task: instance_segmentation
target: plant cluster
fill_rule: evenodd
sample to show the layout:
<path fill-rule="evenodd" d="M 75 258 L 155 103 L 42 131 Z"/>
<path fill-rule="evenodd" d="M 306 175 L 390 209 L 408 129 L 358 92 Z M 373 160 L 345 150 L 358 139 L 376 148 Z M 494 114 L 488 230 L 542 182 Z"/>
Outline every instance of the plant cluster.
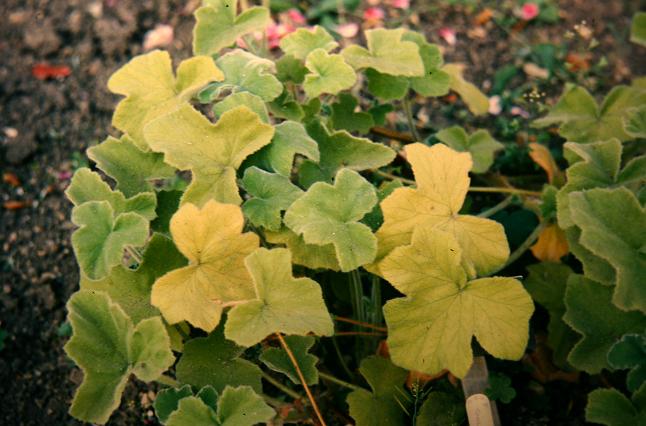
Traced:
<path fill-rule="evenodd" d="M 474 336 L 480 348 L 498 359 L 519 360 L 525 352 L 534 305 L 530 294 L 551 313 L 550 344 L 563 361 L 592 374 L 604 368 L 630 368 L 628 388 L 636 393 L 631 401 L 615 390 L 599 390 L 590 395 L 589 420 L 603 421 L 604 405 L 621 401 L 628 415 L 644 416 L 644 341 L 646 298 L 639 274 L 645 270 L 644 156 L 623 150 L 626 141 L 645 137 L 645 82 L 614 89 L 600 106 L 582 87 L 570 87 L 548 115 L 534 124 L 547 127 L 559 122 L 570 166 L 564 186 L 546 186 L 541 195 L 542 225 L 564 228 L 571 250 L 583 264 L 583 275 L 560 263 L 534 265 L 526 287 L 516 278 L 495 275 L 513 261 L 503 226 L 488 217 L 505 205 L 496 206 L 478 216 L 464 213 L 471 173 L 486 173 L 502 145 L 481 129 L 470 134 L 457 125 L 436 133 L 437 144 L 409 143 L 402 148 L 363 137 L 383 122 L 394 101 L 403 105 L 414 139 L 420 140 L 410 110 L 409 96 L 438 97 L 455 90 L 475 115 L 488 111 L 488 98 L 463 78 L 459 65 L 444 63 L 440 49 L 418 33 L 404 29 L 377 29 L 365 31 L 366 47 L 351 44 L 343 48 L 323 27 L 301 28 L 280 40 L 281 56 L 269 55 L 262 39 L 252 36 L 268 24 L 269 10 L 256 6 L 238 13 L 235 0 L 206 0 L 195 13 L 194 54 L 174 70 L 168 52 L 155 51 L 136 57 L 110 77 L 108 89 L 124 97 L 116 108 L 112 124 L 123 133 L 87 150 L 89 158 L 115 183 L 113 188 L 90 168 L 78 168 L 66 193 L 74 205 L 72 242 L 81 273 L 80 290 L 67 302 L 73 335 L 64 348 L 85 375 L 72 404 L 72 416 L 103 425 L 118 406 L 130 375 L 165 386 L 155 400 L 156 415 L 163 425 L 254 425 L 285 415 L 283 394 L 309 405 L 321 424 L 326 421 L 309 386 L 346 387 L 349 414 L 358 425 L 405 424 L 407 418 L 422 424 L 460 424 L 465 414 L 455 389 L 404 388 L 409 373 L 466 375 L 473 361 Z M 350 370 L 337 344 L 343 322 L 355 323 L 355 361 L 368 387 L 330 375 L 331 366 L 317 367 L 318 357 L 310 352 L 315 344 L 331 341 L 343 369 Z M 386 333 L 389 357 L 374 356 L 375 338 Z M 378 170 L 396 161 L 398 174 L 414 173 L 414 181 Z M 353 318 L 337 315 L 348 300 Z M 263 388 L 262 379 L 281 392 L 277 396 Z M 501 188 L 523 196 L 534 192 Z M 308 400 L 293 390 L 302 385 Z M 514 398 L 507 389 L 502 400 Z"/>

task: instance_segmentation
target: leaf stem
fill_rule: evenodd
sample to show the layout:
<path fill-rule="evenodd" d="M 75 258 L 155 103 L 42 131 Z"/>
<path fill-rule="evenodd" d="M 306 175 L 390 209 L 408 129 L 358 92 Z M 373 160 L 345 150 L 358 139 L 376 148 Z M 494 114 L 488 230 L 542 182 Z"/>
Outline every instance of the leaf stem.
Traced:
<path fill-rule="evenodd" d="M 134 247 L 130 245 L 126 245 L 125 247 L 130 256 L 140 265 L 141 265 L 143 261 L 143 257 L 141 253 Z"/>
<path fill-rule="evenodd" d="M 510 205 L 513 201 L 514 196 L 510 195 L 503 200 L 497 204 L 479 213 L 477 216 L 486 218 L 492 216 L 498 212 L 504 209 Z"/>
<path fill-rule="evenodd" d="M 353 378 L 353 376 L 352 372 L 349 368 L 340 350 L 336 337 L 334 335 L 332 336 L 331 337 L 332 341 L 335 352 L 344 371 L 347 375 L 349 378 Z"/>
<path fill-rule="evenodd" d="M 379 326 L 369 323 L 335 315 L 335 316 L 332 317 L 337 321 L 344 322 L 368 328 L 374 329 L 374 330 L 386 332 L 388 328 Z"/>
<path fill-rule="evenodd" d="M 371 278 L 372 283 L 371 292 L 371 299 L 373 311 L 372 321 L 377 324 L 381 324 L 383 320 L 382 305 L 381 281 L 378 275 L 373 275 Z M 384 327 L 379 327 L 386 331 L 388 330 Z"/>
<path fill-rule="evenodd" d="M 535 242 L 538 238 L 540 234 L 545 227 L 547 223 L 545 220 L 536 227 L 523 243 L 514 250 L 509 257 L 506 263 L 500 268 L 493 273 L 496 273 L 510 265 L 523 255 Z"/>
<path fill-rule="evenodd" d="M 350 332 L 337 332 L 336 331 L 335 336 L 385 336 L 385 333 L 381 332 L 372 332 L 356 331 L 352 331 Z"/>
<path fill-rule="evenodd" d="M 319 371 L 318 373 L 321 378 L 328 381 L 332 382 L 349 389 L 356 390 L 363 390 L 363 388 L 361 387 L 345 381 L 338 378 L 329 374 Z"/>
<path fill-rule="evenodd" d="M 279 332 L 275 332 L 283 348 L 287 354 L 291 361 L 299 377 L 308 397 L 321 425 L 322 426 L 326 426 L 325 420 L 324 420 L 316 402 L 309 388 L 301 370 L 295 357 L 291 350 L 282 336 Z"/>
<path fill-rule="evenodd" d="M 162 373 L 155 381 L 161 384 L 171 387 L 179 387 L 180 383 L 180 382 L 173 378 L 167 375 L 163 374 Z"/>
<path fill-rule="evenodd" d="M 286 386 L 279 381 L 263 371 L 262 374 L 263 379 L 264 379 L 271 384 L 281 391 L 294 399 L 294 400 L 303 401 L 304 397 Z"/>
<path fill-rule="evenodd" d="M 378 126 L 370 128 L 370 132 L 375 134 L 381 136 L 396 140 L 401 142 L 410 143 L 415 142 L 415 138 L 405 133 L 400 132 L 395 130 L 384 127 Z"/>
<path fill-rule="evenodd" d="M 409 96 L 405 96 L 402 103 L 403 108 L 406 114 L 409 129 L 416 141 L 422 141 L 415 125 L 414 118 L 412 113 L 412 109 Z"/>
<path fill-rule="evenodd" d="M 354 315 L 357 320 L 361 322 L 365 322 L 365 315 L 363 301 L 363 288 L 359 271 L 360 270 L 356 269 L 350 272 L 350 279 L 352 294 L 352 299 L 353 305 Z"/>

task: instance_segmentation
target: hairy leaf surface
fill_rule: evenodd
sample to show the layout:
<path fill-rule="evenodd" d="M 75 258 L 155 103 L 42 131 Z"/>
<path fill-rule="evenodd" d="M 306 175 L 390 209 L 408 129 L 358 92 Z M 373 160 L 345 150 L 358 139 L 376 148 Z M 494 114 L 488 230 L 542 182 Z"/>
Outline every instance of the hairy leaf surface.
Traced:
<path fill-rule="evenodd" d="M 310 29 L 306 28 L 300 28 L 284 37 L 280 41 L 280 48 L 284 51 L 286 55 L 290 55 L 296 59 L 303 60 L 312 52 L 318 49 L 322 49 L 326 52 L 330 52 L 336 48 L 338 44 L 334 39 L 323 27 L 317 25 Z"/>
<path fill-rule="evenodd" d="M 351 88 L 356 83 L 356 74 L 353 68 L 345 62 L 342 56 L 338 54 L 329 54 L 323 49 L 317 49 L 308 54 L 305 63 L 305 67 L 310 71 L 305 76 L 303 87 L 306 94 L 309 98 L 315 98 L 322 94 L 336 94 L 343 90 Z"/>
<path fill-rule="evenodd" d="M 589 394 L 585 413 L 587 421 L 608 426 L 623 426 L 643 424 L 646 420 L 646 385 L 644 385 L 629 399 L 616 389 L 597 389 Z"/>

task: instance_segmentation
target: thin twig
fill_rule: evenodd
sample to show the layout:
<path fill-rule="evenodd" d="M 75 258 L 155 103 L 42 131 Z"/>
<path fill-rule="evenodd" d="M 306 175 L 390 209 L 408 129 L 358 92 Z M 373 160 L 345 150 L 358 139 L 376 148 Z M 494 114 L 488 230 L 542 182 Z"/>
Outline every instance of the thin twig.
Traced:
<path fill-rule="evenodd" d="M 510 265 L 523 255 L 535 242 L 538 238 L 540 234 L 545 227 L 547 223 L 546 221 L 541 222 L 520 246 L 519 246 L 512 252 L 507 261 L 503 266 L 491 274 L 496 273 Z"/>
<path fill-rule="evenodd" d="M 482 217 L 486 217 L 484 218 L 490 217 L 509 206 L 513 201 L 514 196 L 510 195 L 500 202 L 490 208 L 481 212 L 476 216 Z"/>
<path fill-rule="evenodd" d="M 279 332 L 275 332 L 283 348 L 287 354 L 291 361 L 298 375 L 315 412 L 321 425 L 322 426 L 327 426 L 324 420 L 316 402 L 309 388 L 301 370 L 295 357 L 291 350 L 282 336 Z"/>
<path fill-rule="evenodd" d="M 415 138 L 405 133 L 404 133 L 384 127 L 378 126 L 370 128 L 370 132 L 374 134 L 403 142 L 408 143 L 412 143 L 416 141 Z"/>
<path fill-rule="evenodd" d="M 387 328 L 368 323 L 344 317 L 336 316 L 336 315 L 332 317 L 337 321 L 344 322 L 376 330 L 386 332 Z"/>
<path fill-rule="evenodd" d="M 143 257 L 141 253 L 134 247 L 130 245 L 126 245 L 125 247 L 130 256 L 140 265 L 141 265 L 143 261 Z"/>
<path fill-rule="evenodd" d="M 410 101 L 410 99 L 407 95 L 403 100 L 402 104 L 407 117 L 408 125 L 409 129 L 416 141 L 420 141 L 421 139 L 415 124 Z"/>
<path fill-rule="evenodd" d="M 365 389 L 361 387 L 350 383 L 343 380 L 339 379 L 336 377 L 323 372 L 319 371 L 319 376 L 323 379 L 337 384 L 344 387 L 354 390 L 362 390 Z"/>
<path fill-rule="evenodd" d="M 270 383 L 278 389 L 284 393 L 291 397 L 295 400 L 304 402 L 304 397 L 298 393 L 284 385 L 279 381 L 270 375 L 263 371 L 262 374 L 263 379 Z"/>
<path fill-rule="evenodd" d="M 178 387 L 180 386 L 180 382 L 173 378 L 167 375 L 162 374 L 162 375 L 158 377 L 155 381 L 161 384 L 171 387 Z"/>

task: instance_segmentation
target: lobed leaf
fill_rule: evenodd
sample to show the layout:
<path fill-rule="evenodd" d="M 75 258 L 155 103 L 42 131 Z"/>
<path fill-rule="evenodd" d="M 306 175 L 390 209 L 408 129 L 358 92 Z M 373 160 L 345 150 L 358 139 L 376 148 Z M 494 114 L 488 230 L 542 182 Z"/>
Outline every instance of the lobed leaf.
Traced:
<path fill-rule="evenodd" d="M 143 129 L 151 121 L 168 113 L 185 104 L 209 82 L 222 80 L 224 76 L 209 56 L 197 56 L 183 61 L 177 69 L 177 77 L 173 75 L 171 60 L 168 52 L 156 50 L 149 53 L 135 57 L 111 76 L 108 82 L 108 89 L 113 93 L 127 96 L 117 106 L 112 121 L 113 126 L 129 135 L 137 146 L 143 150 L 148 150 L 148 146 L 144 136 Z"/>
<path fill-rule="evenodd" d="M 202 206 L 212 199 L 222 203 L 240 204 L 241 200 L 236 183 L 236 172 L 244 159 L 264 146 L 269 144 L 274 134 L 273 127 L 262 122 L 259 116 L 244 106 L 225 112 L 216 124 L 212 124 L 209 120 L 189 105 L 184 105 L 173 112 L 150 123 L 145 129 L 146 137 L 152 149 L 165 154 L 165 162 L 181 170 L 191 170 L 193 179 L 182 198 L 182 204 L 191 203 Z"/>
<path fill-rule="evenodd" d="M 332 112 L 331 117 L 331 123 L 333 128 L 339 130 L 346 130 L 350 132 L 356 131 L 362 134 L 368 133 L 375 123 L 371 114 L 366 112 L 354 112 L 358 103 L 357 99 L 349 93 L 342 93 L 338 95 L 338 102 L 332 104 L 331 107 Z"/>
<path fill-rule="evenodd" d="M 247 108 L 258 115 L 261 120 L 265 123 L 270 123 L 269 116 L 265 103 L 260 97 L 249 92 L 237 92 L 228 96 L 224 99 L 213 106 L 213 111 L 217 117 L 221 117 L 225 112 L 243 106 Z"/>
<path fill-rule="evenodd" d="M 240 345 L 251 346 L 261 341 L 270 334 L 281 332 L 286 334 L 305 335 L 311 333 L 328 336 L 333 334 L 333 324 L 322 297 L 321 289 L 316 282 L 308 278 L 292 278 L 291 253 L 286 249 L 279 248 L 270 250 L 261 248 L 255 251 L 245 259 L 245 264 L 253 279 L 256 298 L 245 303 L 235 306 L 229 313 L 225 328 L 225 335 Z"/>
<path fill-rule="evenodd" d="M 353 68 L 345 62 L 342 56 L 337 54 L 329 54 L 323 49 L 319 48 L 309 53 L 304 64 L 309 71 L 304 78 L 303 88 L 308 98 L 315 98 L 322 94 L 336 94 L 343 90 L 351 88 L 356 83 L 356 74 Z"/>
<path fill-rule="evenodd" d="M 646 419 L 646 385 L 644 385 L 633 395 L 631 400 L 615 389 L 597 389 L 589 394 L 585 413 L 587 421 L 602 424 L 608 426 L 620 426 L 635 425 L 643 423 Z"/>
<path fill-rule="evenodd" d="M 608 364 L 615 369 L 629 369 L 626 380 L 628 390 L 635 393 L 646 381 L 646 333 L 640 334 L 626 334 L 618 341 L 613 345 L 608 353 Z"/>
<path fill-rule="evenodd" d="M 461 126 L 453 126 L 440 131 L 435 135 L 438 140 L 455 150 L 461 152 L 470 152 L 473 162 L 472 173 L 484 173 L 490 168 L 494 160 L 494 154 L 499 150 L 504 149 L 504 145 L 494 139 L 487 130 L 477 130 L 469 136 Z"/>
<path fill-rule="evenodd" d="M 219 324 L 223 308 L 254 298 L 254 292 L 251 278 L 244 267 L 244 258 L 258 247 L 259 241 L 257 235 L 250 233 L 242 233 L 244 219 L 240 208 L 230 204 L 221 204 L 211 200 L 201 210 L 192 204 L 184 204 L 171 219 L 170 229 L 173 239 L 178 249 L 190 262 L 187 266 L 170 271 L 156 280 L 152 288 L 151 303 L 160 310 L 167 322 L 171 324 L 186 321 L 194 326 L 210 332 Z"/>
<path fill-rule="evenodd" d="M 315 343 L 315 338 L 312 336 L 285 336 L 284 339 L 296 359 L 298 365 L 308 385 L 316 385 L 319 381 L 319 377 L 316 365 L 319 359 L 314 355 L 310 354 L 309 351 Z M 301 384 L 298 374 L 286 351 L 282 348 L 271 347 L 264 350 L 259 358 L 267 367 L 273 370 L 285 374 L 294 384 Z"/>
<path fill-rule="evenodd" d="M 446 64 L 440 70 L 449 76 L 449 88 L 457 93 L 465 103 L 471 112 L 476 116 L 483 115 L 488 113 L 489 105 L 488 97 L 484 94 L 473 84 L 465 80 L 463 76 L 463 72 L 464 66 L 460 64 Z"/>
<path fill-rule="evenodd" d="M 646 106 L 641 106 L 641 107 L 630 110 L 623 120 L 624 128 L 625 132 L 630 136 L 634 138 L 646 139 Z"/>
<path fill-rule="evenodd" d="M 391 299 L 384 305 L 384 314 L 389 331 L 388 342 L 391 359 L 399 366 L 428 374 L 436 374 L 446 368 L 458 377 L 464 377 L 471 366 L 473 359 L 471 340 L 476 337 L 481 346 L 495 357 L 516 360 L 521 358 L 524 353 L 528 338 L 529 319 L 534 310 L 532 301 L 520 282 L 513 278 L 497 277 L 468 280 L 468 271 L 463 267 L 462 250 L 456 238 L 448 233 L 429 226 L 416 228 L 410 245 L 396 248 L 382 262 L 380 268 L 385 278 L 407 297 Z"/>
<path fill-rule="evenodd" d="M 324 245 L 307 244 L 302 237 L 283 226 L 278 232 L 265 232 L 265 237 L 269 243 L 286 245 L 292 254 L 292 263 L 305 266 L 311 269 L 329 269 L 335 271 L 339 271 L 340 267 L 337 259 L 334 245 L 330 244 Z"/>
<path fill-rule="evenodd" d="M 300 60 L 305 60 L 310 53 L 318 49 L 323 49 L 323 51 L 328 53 L 336 48 L 338 44 L 334 39 L 323 27 L 317 25 L 311 28 L 299 28 L 295 31 L 283 37 L 280 41 L 280 48 L 288 55 Z"/>
<path fill-rule="evenodd" d="M 416 424 L 431 426 L 457 426 L 463 424 L 466 414 L 463 401 L 448 393 L 437 391 L 431 391 L 420 408 Z"/>
<path fill-rule="evenodd" d="M 271 143 L 263 148 L 254 155 L 254 159 L 279 174 L 287 177 L 291 175 L 295 154 L 300 154 L 313 161 L 318 162 L 320 158 L 319 148 L 316 141 L 309 136 L 304 126 L 300 123 L 293 121 L 285 121 L 275 126 L 275 133 Z"/>

